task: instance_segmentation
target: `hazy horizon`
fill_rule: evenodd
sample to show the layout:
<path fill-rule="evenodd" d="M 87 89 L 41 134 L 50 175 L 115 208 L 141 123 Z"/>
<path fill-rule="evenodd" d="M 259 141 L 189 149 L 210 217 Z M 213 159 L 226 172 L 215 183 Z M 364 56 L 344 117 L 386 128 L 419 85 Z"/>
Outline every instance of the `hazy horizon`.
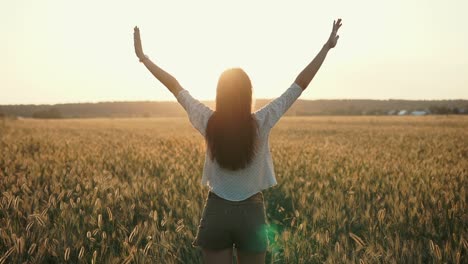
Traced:
<path fill-rule="evenodd" d="M 65 102 L 39 103 L 20 103 L 4 104 L 0 104 L 0 106 L 23 105 L 45 105 L 80 104 L 88 104 L 111 103 L 141 103 L 145 102 L 164 103 L 175 103 L 178 101 L 169 99 L 167 100 L 138 100 L 116 101 L 87 101 Z M 393 101 L 391 100 L 397 101 L 401 100 L 402 101 L 468 101 L 468 99 L 461 98 L 447 99 L 406 99 L 396 98 L 380 99 L 358 98 L 299 98 L 298 101 L 318 101 L 323 100 L 321 101 L 331 100 L 329 101 L 336 100 L 353 100 L 358 101 L 363 100 L 363 101 L 367 100 L 376 101 Z M 215 103 L 215 99 L 208 99 L 206 100 L 202 99 L 199 101 L 206 102 Z M 272 100 L 275 98 L 255 98 L 255 100 Z"/>
<path fill-rule="evenodd" d="M 33 2 L 20 0 L 2 4 L 0 11 L 0 25 L 4 40 L 0 44 L 0 94 L 0 105 L 159 101 L 175 101 L 174 97 L 138 62 L 133 49 L 133 26 L 138 25 L 141 30 L 144 51 L 155 62 L 175 76 L 183 86 L 196 98 L 205 101 L 214 99 L 217 78 L 224 69 L 231 67 L 243 67 L 251 78 L 254 88 L 254 96 L 259 99 L 271 99 L 277 97 L 288 87 L 303 68 L 315 55 L 326 40 L 331 29 L 333 19 L 341 17 L 343 22 L 337 47 L 330 52 L 324 64 L 309 87 L 299 99 L 308 100 L 468 100 L 468 36 L 463 19 L 464 10 L 468 10 L 468 1 L 455 0 L 448 2 L 429 0 L 378 2 L 368 0 L 316 3 L 309 1 L 292 1 L 276 3 L 265 1 L 252 2 L 246 1 L 229 2 L 221 1 L 181 2 L 144 1 L 119 3 L 112 1 L 93 1 L 67 2 L 56 0 Z"/>

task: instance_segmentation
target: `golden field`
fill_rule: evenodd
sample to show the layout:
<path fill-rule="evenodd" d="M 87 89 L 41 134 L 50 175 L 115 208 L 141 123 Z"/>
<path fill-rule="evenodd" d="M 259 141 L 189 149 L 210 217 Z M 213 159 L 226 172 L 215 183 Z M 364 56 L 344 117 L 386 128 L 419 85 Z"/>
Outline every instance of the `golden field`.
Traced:
<path fill-rule="evenodd" d="M 468 221 L 467 198 L 468 176 L 468 116 L 426 116 L 418 117 L 285 117 L 273 130 L 270 139 L 278 185 L 264 192 L 269 223 L 270 250 L 267 255 L 268 263 L 468 263 Z M 190 246 L 196 232 L 207 191 L 200 184 L 205 148 L 203 139 L 190 125 L 187 118 L 156 118 L 152 119 L 0 120 L 0 263 L 201 263 L 201 251 Z"/>

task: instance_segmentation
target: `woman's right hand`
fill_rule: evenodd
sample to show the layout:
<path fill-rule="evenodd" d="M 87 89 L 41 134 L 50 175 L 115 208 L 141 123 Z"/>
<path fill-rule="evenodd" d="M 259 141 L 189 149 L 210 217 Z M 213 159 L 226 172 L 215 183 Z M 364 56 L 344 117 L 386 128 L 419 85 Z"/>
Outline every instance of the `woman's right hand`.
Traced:
<path fill-rule="evenodd" d="M 136 56 L 141 60 L 145 58 L 145 56 L 143 52 L 141 41 L 139 28 L 136 26 L 135 25 L 134 32 L 134 45 Z"/>
<path fill-rule="evenodd" d="M 335 47 L 339 38 L 338 34 L 337 36 L 338 29 L 342 26 L 341 21 L 341 19 L 337 19 L 339 20 L 333 22 L 333 26 L 332 31 L 328 40 L 326 44 L 330 49 Z"/>

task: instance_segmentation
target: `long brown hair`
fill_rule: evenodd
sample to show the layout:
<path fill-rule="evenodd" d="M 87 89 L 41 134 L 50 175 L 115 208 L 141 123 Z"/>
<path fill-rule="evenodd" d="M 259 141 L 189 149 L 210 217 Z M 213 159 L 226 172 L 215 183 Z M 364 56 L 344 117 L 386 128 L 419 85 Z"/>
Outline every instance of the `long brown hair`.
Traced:
<path fill-rule="evenodd" d="M 223 72 L 218 80 L 216 100 L 216 110 L 209 119 L 206 131 L 206 136 L 209 153 L 211 160 L 215 159 L 222 168 L 233 170 L 245 168 L 252 160 L 255 154 L 257 142 L 257 123 L 252 113 L 252 87 L 251 82 L 247 74 L 241 68 L 233 68 Z"/>

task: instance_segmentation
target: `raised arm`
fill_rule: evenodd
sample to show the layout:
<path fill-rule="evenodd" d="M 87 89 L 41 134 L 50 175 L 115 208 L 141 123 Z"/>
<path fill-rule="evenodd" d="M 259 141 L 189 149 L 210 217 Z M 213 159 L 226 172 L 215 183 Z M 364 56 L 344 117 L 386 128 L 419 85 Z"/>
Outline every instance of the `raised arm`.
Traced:
<path fill-rule="evenodd" d="M 142 47 L 139 28 L 135 26 L 134 31 L 134 46 L 136 55 L 139 59 L 146 67 L 162 84 L 166 86 L 168 90 L 176 96 L 183 90 L 183 89 L 179 83 L 172 75 L 165 71 L 150 60 L 144 53 Z"/>
<path fill-rule="evenodd" d="M 333 22 L 333 26 L 332 31 L 327 42 L 323 46 L 319 53 L 316 56 L 303 70 L 296 78 L 295 83 L 297 84 L 304 90 L 306 89 L 320 68 L 327 55 L 328 51 L 336 46 L 339 37 L 337 34 L 338 29 L 341 27 L 341 19 L 337 19 L 339 20 Z"/>

